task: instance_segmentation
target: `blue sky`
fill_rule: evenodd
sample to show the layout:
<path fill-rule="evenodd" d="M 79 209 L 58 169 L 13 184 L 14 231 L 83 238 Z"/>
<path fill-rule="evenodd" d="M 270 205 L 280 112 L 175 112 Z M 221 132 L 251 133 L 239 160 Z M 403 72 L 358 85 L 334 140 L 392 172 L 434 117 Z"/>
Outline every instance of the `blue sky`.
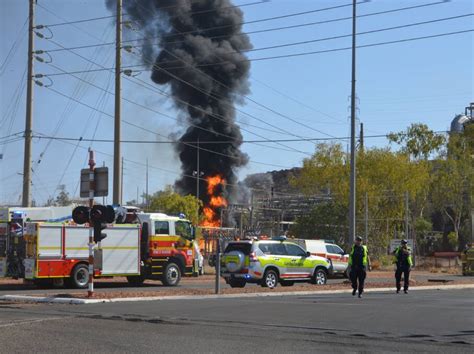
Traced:
<path fill-rule="evenodd" d="M 447 130 L 454 115 L 462 111 L 473 98 L 473 32 L 458 35 L 359 49 L 357 60 L 358 119 L 364 123 L 366 135 L 384 134 L 405 129 L 411 122 L 424 122 L 434 130 Z M 251 99 L 304 124 L 299 125 L 244 99 L 238 110 L 258 117 L 294 135 L 309 137 L 347 136 L 349 132 L 350 51 L 334 52 L 281 59 L 252 62 L 250 79 Z M 52 76 L 53 84 L 49 89 L 34 85 L 34 133 L 63 137 L 80 137 L 109 139 L 113 137 L 113 97 L 69 75 Z M 25 105 L 24 74 L 26 67 L 27 37 L 25 23 L 28 12 L 28 0 L 0 0 L 0 65 L 4 64 L 0 73 L 0 138 L 24 130 Z M 88 143 L 64 142 L 35 139 L 33 146 L 33 199 L 40 203 L 57 194 L 58 184 L 64 184 L 71 195 L 78 195 L 79 170 L 85 166 Z M 145 189 L 144 163 L 149 159 L 151 192 L 173 183 L 179 172 L 179 161 L 169 145 L 124 145 L 124 201 L 133 199 Z M 417 9 L 362 18 L 358 20 L 358 32 L 402 25 L 473 13 L 473 0 L 455 0 L 445 3 L 436 0 L 404 1 L 374 0 L 358 6 L 358 13 L 363 14 L 422 4 L 441 3 Z M 134 80 L 123 79 L 123 96 L 139 105 L 122 102 L 122 119 L 165 135 L 181 132 L 184 127 L 154 111 L 162 112 L 174 117 L 179 117 L 171 102 Z M 48 50 L 114 41 L 114 28 L 111 19 L 52 27 L 52 39 L 35 38 L 35 49 Z M 241 179 L 250 173 L 299 166 L 307 154 L 314 151 L 314 144 L 309 142 L 287 143 L 292 149 L 281 150 L 279 145 L 270 144 L 266 147 L 249 143 L 242 146 L 252 162 L 238 172 Z M 51 24 L 110 15 L 103 0 L 40 0 L 36 10 L 36 24 Z M 249 35 L 254 48 L 342 35 L 351 33 L 351 20 Z M 23 152 L 23 141 L 0 144 L 0 203 L 18 203 L 21 195 Z M 359 45 L 473 29 L 473 16 L 459 19 L 358 36 Z M 347 0 L 322 1 L 310 0 L 275 0 L 243 8 L 245 21 L 249 21 L 351 3 Z M 245 32 L 351 16 L 351 7 L 245 25 Z M 67 51 L 51 52 L 52 64 L 35 62 L 35 73 L 42 74 L 88 70 L 97 67 Z M 347 47 L 352 43 L 348 37 L 334 40 L 249 53 L 249 58 L 256 58 Z M 242 127 L 270 139 L 289 138 L 290 134 L 282 134 L 243 113 L 238 113 L 237 119 Z M 104 46 L 74 51 L 90 60 L 108 68 L 114 67 L 114 46 Z M 113 77 L 107 70 L 75 75 L 113 93 Z M 93 143 L 92 147 L 97 151 L 97 162 L 112 167 L 112 145 L 108 143 Z M 156 135 L 123 124 L 123 139 L 156 140 Z M 123 65 L 139 64 L 138 55 L 123 52 Z M 387 141 L 383 138 L 366 139 L 367 146 L 387 146 Z M 140 38 L 141 34 L 124 28 L 124 39 Z M 85 104 L 100 109 L 101 114 L 61 95 L 70 96 Z M 151 84 L 148 72 L 143 72 L 136 78 Z M 245 140 L 260 139 L 248 132 L 242 132 Z M 15 42 L 13 55 L 5 62 L 7 54 Z M 235 0 L 233 4 L 240 5 L 254 1 Z"/>

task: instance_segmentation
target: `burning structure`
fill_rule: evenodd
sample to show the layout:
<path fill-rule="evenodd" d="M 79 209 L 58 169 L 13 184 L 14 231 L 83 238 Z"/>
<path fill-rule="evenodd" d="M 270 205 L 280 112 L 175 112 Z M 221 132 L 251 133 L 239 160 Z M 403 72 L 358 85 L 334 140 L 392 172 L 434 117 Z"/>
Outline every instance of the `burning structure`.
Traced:
<path fill-rule="evenodd" d="M 140 43 L 142 47 L 142 62 L 152 70 L 151 78 L 157 85 L 166 85 L 176 108 L 180 111 L 186 123 L 186 128 L 175 147 L 181 162 L 181 176 L 176 182 L 177 189 L 184 194 L 196 194 L 196 178 L 201 178 L 202 183 L 198 183 L 199 195 L 204 204 L 205 226 L 220 226 L 220 208 L 225 207 L 228 199 L 232 197 L 232 187 L 237 183 L 236 170 L 247 163 L 248 159 L 247 155 L 241 152 L 242 137 L 239 126 L 235 122 L 235 106 L 240 95 L 249 93 L 248 78 L 250 65 L 243 52 L 251 48 L 248 36 L 242 33 L 243 12 L 228 0 L 123 0 L 123 8 L 130 20 L 136 23 L 145 37 Z M 106 0 L 108 8 L 114 12 L 117 5 L 115 0 Z M 197 165 L 197 154 L 200 155 L 200 172 Z"/>

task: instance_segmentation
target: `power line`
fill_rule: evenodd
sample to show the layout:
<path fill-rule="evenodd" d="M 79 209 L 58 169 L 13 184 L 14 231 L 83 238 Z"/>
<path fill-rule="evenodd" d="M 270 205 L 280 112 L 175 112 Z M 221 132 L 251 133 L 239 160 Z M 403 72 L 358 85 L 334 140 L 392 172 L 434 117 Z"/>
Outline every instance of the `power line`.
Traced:
<path fill-rule="evenodd" d="M 353 18 L 350 16 L 348 17 L 343 17 L 326 20 L 293 25 L 280 27 L 277 27 L 259 30 L 243 32 L 236 34 L 238 36 L 262 33 L 284 30 L 305 27 L 349 20 Z M 419 5 L 405 7 L 382 11 L 368 13 L 366 14 L 358 15 L 355 17 L 360 18 L 381 15 L 391 13 L 404 11 L 438 5 L 447 3 L 449 1 L 443 0 L 442 1 Z M 63 49 L 59 49 L 45 50 L 45 52 L 51 52 L 62 51 L 68 49 L 82 49 L 102 46 L 115 45 L 115 42 L 108 42 L 104 43 L 71 47 Z M 145 37 L 127 40 L 123 40 L 122 43 L 126 43 L 142 41 L 161 38 L 161 36 L 152 36 L 150 37 Z M 227 35 L 219 35 L 215 36 L 210 36 L 205 38 L 214 39 L 223 38 Z M 167 43 L 181 43 L 185 41 L 180 40 L 178 41 L 172 41 Z"/>
<path fill-rule="evenodd" d="M 161 112 L 155 110 L 149 107 L 123 97 L 122 98 L 123 100 L 145 109 L 173 120 L 176 120 L 176 118 Z M 114 93 L 106 90 L 94 84 L 80 78 L 74 75 L 70 75 L 75 78 L 111 95 L 115 95 Z M 138 125 L 122 120 L 124 123 L 128 124 L 137 128 L 166 138 L 166 136 L 153 132 Z M 302 153 L 310 156 L 311 154 L 307 152 L 301 151 L 287 146 L 290 150 L 286 149 L 284 151 L 290 151 Z M 77 103 L 84 105 L 90 109 L 94 109 L 94 108 L 82 102 L 76 100 Z M 263 145 L 259 145 L 267 148 L 271 148 L 280 150 L 284 150 L 283 149 L 271 146 Z M 211 131 L 215 134 L 226 137 L 232 138 L 233 137 L 220 133 L 215 132 Z M 264 138 L 264 137 L 258 134 L 248 131 L 253 135 Z M 209 131 L 208 129 L 196 126 L 194 126 L 205 131 Z M 65 97 L 69 97 L 54 90 L 57 93 Z M 62 69 L 54 65 L 52 66 L 62 71 Z M 104 112 L 100 111 L 100 113 L 112 116 Z M 200 150 L 207 150 L 201 147 L 200 146 Z M 212 153 L 221 154 L 216 152 Z"/>
<path fill-rule="evenodd" d="M 202 181 L 206 181 L 206 179 L 202 177 L 189 175 L 183 175 L 179 172 L 172 171 L 161 167 L 157 167 L 152 165 L 148 165 L 149 168 L 154 169 L 165 172 L 169 174 L 182 176 L 183 177 L 195 179 L 197 178 Z M 143 167 L 147 167 L 147 164 L 124 158 L 124 162 L 129 162 Z M 295 194 L 280 192 L 275 192 L 282 196 L 286 195 L 291 196 L 302 196 L 302 194 Z M 113 155 L 96 149 L 95 148 L 95 152 L 106 156 L 113 157 Z M 267 190 L 249 187 L 246 187 L 246 189 L 257 191 L 269 192 Z M 238 184 L 226 183 L 227 186 L 236 187 L 242 187 Z M 71 145 L 75 145 L 74 143 L 67 141 L 62 141 L 60 142 Z M 87 150 L 88 148 L 80 146 L 79 148 L 84 149 L 82 150 Z M 324 197 L 329 197 L 328 195 Z"/>
<path fill-rule="evenodd" d="M 125 98 L 121 98 L 124 100 L 141 107 L 154 112 L 171 119 L 178 120 L 175 118 L 158 111 L 152 110 L 151 108 L 142 105 L 138 103 Z M 81 58 L 82 59 L 100 67 L 104 67 L 103 66 L 77 53 L 70 51 L 73 54 Z M 190 124 L 192 126 L 204 131 L 208 131 L 214 134 L 229 137 L 227 135 L 210 130 L 196 125 Z M 284 147 L 293 151 L 305 154 L 309 156 L 311 154 L 280 143 L 278 144 Z M 259 120 L 282 131 L 291 135 L 295 135 L 287 131 L 277 127 L 260 119 L 255 117 L 255 119 Z M 103 90 L 102 88 L 89 82 L 77 77 L 73 74 L 68 74 L 101 90 Z M 214 113 L 210 114 L 220 120 L 225 121 L 224 117 L 219 116 Z M 189 106 L 203 111 L 206 113 L 202 108 L 186 103 Z M 54 67 L 58 70 L 64 73 L 64 70 L 50 63 L 48 64 Z M 256 133 L 247 130 L 242 128 L 252 134 L 259 137 L 264 138 L 264 137 Z M 60 47 L 64 47 L 55 41 L 50 39 L 52 43 Z M 181 80 L 196 89 L 201 90 L 194 86 L 187 81 Z M 241 112 L 250 116 L 254 118 L 254 116 L 242 111 Z M 169 95 L 164 93 L 161 89 L 161 94 L 165 95 L 169 97 Z M 263 146 L 269 148 L 277 148 L 264 145 Z M 159 90 L 157 88 L 153 87 L 153 91 Z M 126 79 L 132 82 L 135 82 L 130 79 Z M 148 86 L 150 85 L 144 82 Z M 113 95 L 115 93 L 109 93 Z M 147 88 L 151 89 L 148 87 L 144 87 Z M 172 75 L 171 73 L 168 74 Z"/>
<path fill-rule="evenodd" d="M 436 38 L 468 33 L 474 31 L 474 28 L 465 30 L 450 32 L 446 32 L 438 34 L 408 38 L 391 41 L 379 42 L 356 46 L 358 48 L 365 48 L 372 47 L 395 44 L 414 41 Z M 331 49 L 316 51 L 305 52 L 274 56 L 263 57 L 259 58 L 248 58 L 241 61 L 247 61 L 252 62 L 288 58 L 327 53 L 350 50 L 352 47 L 341 47 Z M 62 73 L 52 73 L 42 74 L 46 77 L 51 77 L 68 74 L 76 74 L 86 72 L 90 72 L 111 70 L 114 68 L 104 68 L 102 69 L 94 69 L 86 71 L 74 71 Z M 227 61 L 196 65 L 196 67 L 202 67 L 223 64 L 227 63 Z M 124 69 L 129 69 L 146 66 L 142 64 L 138 65 L 123 66 Z M 177 67 L 170 67 L 166 69 L 173 69 L 186 68 L 182 66 Z M 145 69 L 141 71 L 150 71 L 153 69 Z"/>
<path fill-rule="evenodd" d="M 108 19 L 116 17 L 115 15 L 112 15 L 108 16 L 104 16 L 92 18 L 77 20 L 66 22 L 41 25 L 41 27 L 53 27 L 65 25 L 69 25 L 87 22 L 97 21 L 99 20 Z"/>
<path fill-rule="evenodd" d="M 329 7 L 316 9 L 294 13 L 264 18 L 250 21 L 246 21 L 234 24 L 225 25 L 217 26 L 195 30 L 189 31 L 181 32 L 177 34 L 172 34 L 164 35 L 163 38 L 167 38 L 189 34 L 206 32 L 211 30 L 228 28 L 232 27 L 265 22 L 299 16 L 315 13 L 327 11 L 352 6 L 352 2 L 348 4 L 338 5 Z M 356 4 L 362 4 L 370 2 L 370 0 L 362 0 Z"/>
<path fill-rule="evenodd" d="M 244 95 L 241 96 L 254 103 L 279 116 L 289 120 L 306 128 L 328 136 L 332 136 L 331 135 L 314 128 L 310 126 L 300 122 L 269 107 L 260 103 L 255 100 Z M 160 67 L 160 70 L 167 72 L 167 74 L 180 81 L 199 91 L 212 97 L 215 96 L 210 94 L 202 89 L 197 87 L 189 82 L 175 75 L 164 68 Z M 236 110 L 253 118 L 262 122 L 267 125 L 280 130 L 285 133 L 301 138 L 301 136 L 292 133 L 279 127 L 265 121 L 255 116 L 249 114 L 236 108 Z M 198 71 L 223 87 L 230 88 L 221 82 L 212 77 L 206 73 Z M 168 51 L 169 54 L 175 56 L 178 60 L 182 60 L 177 57 L 172 53 Z M 73 53 L 84 59 L 86 59 L 76 53 Z M 198 70 L 193 67 L 190 67 L 194 70 Z M 142 6 L 142 8 L 146 10 L 146 8 Z M 235 107 L 231 104 L 228 104 L 233 107 Z M 252 133 L 253 134 L 258 136 L 258 134 Z M 184 102 L 188 105 L 190 103 Z M 317 11 L 322 11 L 321 9 Z"/>
<path fill-rule="evenodd" d="M 431 20 L 419 22 L 396 26 L 372 30 L 356 33 L 357 36 L 375 33 L 411 27 L 429 24 L 463 18 L 473 16 L 474 13 L 460 15 Z M 330 40 L 345 38 L 352 36 L 352 34 L 344 34 L 346 35 L 341 35 L 330 37 L 321 38 L 289 43 L 270 46 L 245 50 L 242 52 L 250 52 L 257 51 L 268 50 L 287 47 L 306 44 L 313 43 Z M 233 54 L 231 52 L 224 54 Z"/>
<path fill-rule="evenodd" d="M 166 137 L 161 134 L 152 131 L 142 127 L 142 126 L 123 120 L 121 121 L 126 124 L 134 127 L 141 130 L 163 137 Z M 202 151 L 206 151 L 214 154 L 231 158 L 236 159 L 234 156 L 218 152 L 201 147 L 198 148 Z M 264 165 L 276 167 L 280 167 L 287 168 L 286 166 L 279 165 L 250 160 L 247 160 L 251 163 Z M 59 95 L 69 99 L 71 99 L 71 97 L 64 94 L 50 87 L 44 87 L 54 92 Z M 89 105 L 78 100 L 74 99 L 74 101 L 91 109 L 96 109 Z M 113 118 L 115 116 L 102 111 L 98 111 L 101 113 L 109 117 Z M 198 147 L 185 143 L 186 144 L 192 147 L 196 148 Z M 143 106 L 144 108 L 147 106 Z"/>
<path fill-rule="evenodd" d="M 4 71 L 10 60 L 14 55 L 18 49 L 19 45 L 23 40 L 25 38 L 26 28 L 27 22 L 28 24 L 29 17 L 27 17 L 24 22 L 21 28 L 18 32 L 18 34 L 9 50 L 3 62 L 0 66 L 0 75 L 3 75 Z"/>
<path fill-rule="evenodd" d="M 268 106 L 261 104 L 255 100 L 241 94 L 242 97 L 266 109 L 271 112 L 291 121 L 298 124 L 303 126 L 308 129 L 315 131 L 324 135 L 331 136 L 331 135 L 309 126 L 268 107 Z M 267 125 L 280 130 L 285 133 L 301 138 L 303 137 L 292 133 L 286 130 L 265 121 L 255 116 L 234 107 L 234 105 L 230 103 L 227 103 L 227 98 L 220 96 L 220 97 L 225 99 L 226 104 L 236 109 L 236 111 L 251 117 Z M 180 81 L 193 88 L 211 97 L 217 96 L 217 94 L 211 94 L 203 89 L 192 84 L 188 81 L 184 80 L 165 69 L 166 68 L 158 67 L 164 71 L 175 79 Z M 199 72 L 212 80 L 217 83 L 222 87 L 229 89 L 230 88 L 206 73 L 199 70 Z M 205 113 L 208 113 L 200 107 L 191 106 Z M 182 61 L 182 59 L 177 57 L 172 52 L 167 51 L 169 54 Z M 225 117 L 215 117 L 225 122 Z M 135 3 L 140 6 L 145 10 L 148 10 L 137 2 Z M 179 100 L 189 106 L 191 105 L 187 102 L 184 102 L 181 100 Z M 255 133 L 249 132 L 257 136 L 263 137 Z M 296 149 L 286 146 L 284 146 L 291 149 L 296 150 Z M 198 70 L 192 67 L 191 68 L 196 71 Z M 325 11 L 321 9 L 317 11 Z M 142 80 L 136 79 L 138 80 L 143 82 Z M 169 95 L 166 96 L 170 97 Z"/>
<path fill-rule="evenodd" d="M 111 15 L 107 16 L 104 16 L 91 18 L 68 21 L 57 23 L 43 25 L 41 26 L 48 27 L 55 27 L 65 25 L 69 25 L 88 22 L 96 21 L 106 19 L 116 18 L 116 15 Z M 251 6 L 265 3 L 268 1 L 259 1 L 240 5 L 235 5 L 222 8 L 222 9 L 237 8 Z M 216 11 L 216 9 L 212 9 L 210 10 L 203 10 L 191 12 L 189 13 L 194 15 L 197 14 L 212 12 Z M 153 10 L 161 10 L 178 7 L 180 5 L 173 5 L 171 6 L 159 7 Z M 129 14 L 123 14 L 129 16 Z"/>
<path fill-rule="evenodd" d="M 20 131 L 9 135 L 0 137 L 0 140 L 5 139 L 16 136 L 21 135 L 19 134 L 24 134 L 24 132 L 22 131 Z"/>
<path fill-rule="evenodd" d="M 66 105 L 53 131 L 53 135 L 56 135 L 60 130 L 68 118 L 74 111 L 75 107 L 72 100 L 69 100 Z M 74 87 L 72 95 L 73 98 L 81 99 L 85 95 L 86 91 L 85 87 L 82 83 L 78 82 Z M 50 147 L 51 141 L 49 141 L 38 156 L 35 162 L 33 169 L 38 169 L 42 161 L 44 156 Z M 98 47 L 91 56 L 92 59 L 98 58 L 100 53 L 100 49 Z M 98 75 L 87 75 L 91 73 L 86 72 L 85 75 L 81 75 L 85 78 L 90 78 L 91 80 L 95 79 Z M 103 31 L 101 37 L 104 38 L 107 36 L 111 29 L 111 27 L 109 30 L 105 29 Z M 107 54 L 109 55 L 104 55 L 104 63 L 108 61 L 112 53 Z M 90 64 L 86 65 L 86 69 L 91 69 L 93 65 Z"/>
<path fill-rule="evenodd" d="M 286 115 L 282 114 L 267 106 L 258 102 L 255 100 L 245 95 L 240 95 L 244 98 L 264 108 L 277 115 L 293 122 L 306 128 L 317 132 L 326 135 L 331 136 L 331 135 L 314 128 L 306 124 L 300 122 Z M 363 32 L 359 34 L 365 34 L 391 30 L 432 23 L 449 20 L 456 19 L 468 16 L 472 16 L 472 14 L 467 15 L 463 15 L 446 18 L 427 21 L 405 25 Z M 196 89 L 196 87 L 188 82 L 183 80 L 162 67 L 154 63 L 153 67 L 165 71 L 169 75 L 183 82 Z M 316 41 L 320 41 L 321 39 L 311 41 L 299 42 L 295 43 L 269 47 L 265 48 L 261 48 L 262 50 L 267 49 L 272 49 L 285 46 L 294 45 Z M 194 66 L 189 65 L 182 59 L 171 52 L 166 50 L 166 52 L 182 62 L 189 68 L 196 70 Z M 222 86 L 228 88 L 227 86 L 211 77 L 206 73 L 200 70 L 199 72 L 210 78 Z M 353 35 L 351 34 L 347 35 L 327 38 L 326 40 L 345 37 Z"/>
<path fill-rule="evenodd" d="M 447 32 L 439 34 L 416 37 L 411 37 L 409 38 L 391 41 L 380 42 L 357 46 L 356 48 L 364 48 L 380 46 L 401 43 L 442 37 L 455 35 L 467 33 L 474 31 L 474 29 L 469 29 L 465 30 L 451 32 Z M 311 55 L 334 52 L 343 51 L 353 49 L 350 47 L 343 47 L 341 48 L 337 48 L 325 50 L 305 52 L 275 56 L 256 58 L 247 59 L 247 61 L 253 62 L 286 58 L 298 57 L 302 56 Z M 197 67 L 201 67 L 210 66 L 228 63 L 227 61 L 222 61 L 224 62 L 220 62 L 205 64 L 197 65 Z M 174 69 L 185 68 L 181 66 L 179 67 L 167 68 L 170 69 Z M 152 71 L 150 69 L 142 71 Z"/>
<path fill-rule="evenodd" d="M 197 144 L 199 141 L 190 141 L 168 140 L 164 141 L 148 140 L 144 140 L 121 140 L 120 143 L 145 144 Z M 85 141 L 83 142 L 92 141 L 102 143 L 111 143 L 115 141 L 112 139 L 89 139 L 81 137 L 77 138 L 67 137 L 55 137 L 42 134 L 39 136 L 32 136 L 41 139 L 47 139 L 69 141 Z M 347 140 L 351 138 L 348 136 L 344 136 L 342 137 L 333 137 L 321 138 L 321 137 L 297 139 L 272 139 L 271 142 L 294 142 L 317 141 L 330 141 Z M 201 141 L 200 139 L 199 144 L 227 144 L 231 141 L 226 140 L 218 141 Z M 364 135 L 364 138 L 387 138 L 390 133 L 385 134 Z M 242 143 L 248 143 L 267 142 L 267 140 L 243 140 Z M 441 131 L 434 131 L 433 134 L 447 134 L 450 132 L 443 130 Z M 399 133 L 402 135 L 407 135 L 407 133 Z"/>

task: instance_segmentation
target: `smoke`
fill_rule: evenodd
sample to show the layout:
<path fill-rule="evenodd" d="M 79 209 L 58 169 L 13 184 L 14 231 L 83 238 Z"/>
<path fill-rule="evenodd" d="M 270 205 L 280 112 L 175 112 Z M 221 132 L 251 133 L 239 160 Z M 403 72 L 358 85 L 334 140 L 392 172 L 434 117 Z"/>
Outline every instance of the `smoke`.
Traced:
<path fill-rule="evenodd" d="M 241 152 L 242 137 L 239 126 L 235 122 L 235 104 L 239 102 L 239 95 L 249 93 L 248 77 L 250 65 L 242 51 L 252 48 L 248 36 L 242 34 L 243 13 L 238 7 L 234 7 L 230 0 L 123 0 L 124 20 L 132 20 L 137 24 L 144 37 L 155 37 L 141 42 L 142 50 L 142 61 L 152 69 L 151 80 L 160 85 L 167 85 L 175 106 L 185 117 L 187 128 L 180 138 L 175 148 L 181 161 L 182 176 L 176 182 L 177 189 L 184 194 L 196 194 L 196 179 L 191 177 L 197 169 L 197 151 L 195 143 L 187 144 L 182 143 L 199 141 L 200 170 L 204 173 L 203 178 L 218 175 L 222 176 L 229 185 L 237 182 L 236 170 L 248 162 L 248 156 Z M 210 200 L 206 196 L 207 184 L 200 182 L 200 196 L 208 206 Z M 107 6 L 114 14 L 116 9 L 116 0 L 106 0 Z M 229 189 L 224 187 L 219 194 L 229 197 Z M 226 143 L 220 144 L 209 143 L 217 141 Z"/>

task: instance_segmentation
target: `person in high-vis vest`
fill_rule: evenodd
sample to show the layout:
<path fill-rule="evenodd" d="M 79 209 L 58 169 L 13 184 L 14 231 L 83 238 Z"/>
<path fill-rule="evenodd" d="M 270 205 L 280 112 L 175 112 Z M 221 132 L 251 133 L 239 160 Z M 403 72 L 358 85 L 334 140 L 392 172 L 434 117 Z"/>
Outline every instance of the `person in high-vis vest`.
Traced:
<path fill-rule="evenodd" d="M 369 259 L 367 246 L 362 245 L 362 238 L 359 236 L 357 236 L 349 254 L 348 264 L 350 268 L 350 273 L 349 273 L 352 284 L 352 294 L 354 297 L 358 290 L 358 297 L 361 298 L 364 290 L 364 286 L 366 275 L 366 271 L 370 270 L 370 259 Z"/>
<path fill-rule="evenodd" d="M 410 272 L 413 264 L 410 247 L 409 249 L 407 240 L 402 240 L 400 246 L 395 249 L 394 253 L 393 262 L 396 266 L 395 272 L 396 286 L 396 292 L 399 293 L 401 289 L 401 279 L 402 273 L 404 278 L 404 293 L 406 294 L 408 293 Z"/>

